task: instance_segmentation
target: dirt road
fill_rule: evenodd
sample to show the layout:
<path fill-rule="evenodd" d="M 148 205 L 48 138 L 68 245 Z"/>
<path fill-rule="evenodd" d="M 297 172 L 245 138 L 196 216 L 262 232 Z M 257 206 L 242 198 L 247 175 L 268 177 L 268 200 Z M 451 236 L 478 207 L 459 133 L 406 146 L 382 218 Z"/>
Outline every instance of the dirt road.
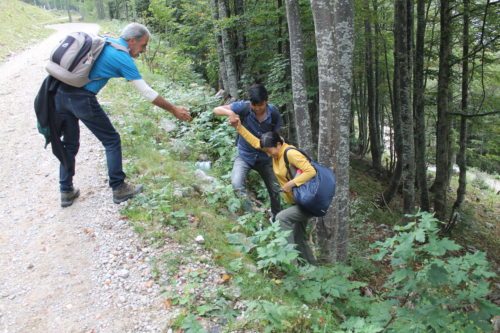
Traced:
<path fill-rule="evenodd" d="M 74 184 L 81 189 L 81 197 L 70 207 L 61 209 L 58 188 L 58 162 L 48 148 L 43 148 L 43 137 L 36 131 L 36 119 L 33 109 L 33 100 L 46 73 L 43 68 L 50 50 L 67 30 L 97 30 L 97 25 L 67 24 L 56 26 L 59 32 L 0 66 L 0 304 L 0 332 L 163 332 L 170 315 L 162 308 L 158 285 L 153 283 L 150 265 L 152 250 L 142 246 L 126 222 L 120 219 L 119 206 L 112 203 L 112 194 L 107 185 L 107 173 L 101 144 L 82 126 L 81 148 L 77 158 L 77 173 Z"/>

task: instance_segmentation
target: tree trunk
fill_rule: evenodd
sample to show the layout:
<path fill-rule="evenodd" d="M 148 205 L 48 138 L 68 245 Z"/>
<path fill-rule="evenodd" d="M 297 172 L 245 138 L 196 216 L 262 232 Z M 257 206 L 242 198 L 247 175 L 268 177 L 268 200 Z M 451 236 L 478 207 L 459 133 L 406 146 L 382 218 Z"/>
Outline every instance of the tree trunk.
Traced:
<path fill-rule="evenodd" d="M 463 49 L 462 53 L 463 57 L 462 64 L 462 84 L 461 88 L 462 92 L 461 107 L 461 111 L 464 115 L 468 113 L 468 108 L 469 64 L 468 56 L 469 52 L 469 0 L 463 0 L 464 9 L 463 18 Z M 460 129 L 459 150 L 457 156 L 457 163 L 460 169 L 459 176 L 459 185 L 457 191 L 457 197 L 453 206 L 453 210 L 459 209 L 464 200 L 466 189 L 466 174 L 467 170 L 466 159 L 467 137 L 467 118 L 462 115 L 460 123 Z"/>
<path fill-rule="evenodd" d="M 375 35 L 373 39 L 375 43 L 374 48 L 375 81 L 375 116 L 376 128 L 378 129 L 379 139 L 380 154 L 382 158 L 385 149 L 384 144 L 384 120 L 383 113 L 381 110 L 381 97 L 382 95 L 380 90 L 382 78 L 381 77 L 380 54 L 380 47 L 378 39 L 378 36 L 380 36 L 380 27 L 378 21 L 378 5 L 377 0 L 373 0 L 373 7 L 375 19 Z"/>
<path fill-rule="evenodd" d="M 440 40 L 439 65 L 437 103 L 436 151 L 436 176 L 434 184 L 434 207 L 437 218 L 444 221 L 446 217 L 447 201 L 447 195 L 450 160 L 449 162 L 450 120 L 449 112 L 450 90 L 449 86 L 451 74 L 451 67 L 450 63 L 451 53 L 451 22 L 449 0 L 441 0 L 440 9 L 440 28 L 441 33 Z"/>
<path fill-rule="evenodd" d="M 293 97 L 295 126 L 296 127 L 298 143 L 300 147 L 310 154 L 313 152 L 313 147 L 311 123 L 308 107 L 306 83 L 304 65 L 304 50 L 301 26 L 298 0 L 285 0 L 289 34 L 290 46 L 291 76 Z"/>
<path fill-rule="evenodd" d="M 394 173 L 392 175 L 390 185 L 383 194 L 382 203 L 387 205 L 391 202 L 399 188 L 403 174 L 404 156 L 404 146 L 403 124 L 402 120 L 403 108 L 409 108 L 409 96 L 408 91 L 409 87 L 408 78 L 408 67 L 406 55 L 407 43 L 407 37 L 405 25 L 406 19 L 406 13 L 402 12 L 406 6 L 406 0 L 395 0 L 394 25 L 394 64 L 393 87 L 394 94 L 393 99 L 392 110 L 394 134 L 394 146 L 396 162 Z M 402 76 L 407 76 L 404 82 Z M 403 18 L 403 23 L 400 22 Z"/>
<path fill-rule="evenodd" d="M 70 1 L 68 0 L 66 0 L 66 7 L 68 15 L 68 19 L 71 24 L 73 22 L 72 19 L 70 7 Z"/>
<path fill-rule="evenodd" d="M 376 90 L 374 77 L 373 62 L 372 30 L 371 25 L 371 14 L 368 1 L 365 1 L 365 20 L 364 24 L 365 28 L 365 67 L 367 83 L 367 98 L 369 121 L 369 132 L 372 161 L 372 166 L 378 175 L 382 172 L 381 157 L 380 139 L 379 126 L 376 111 L 376 107 L 375 92 Z"/>
<path fill-rule="evenodd" d="M 222 38 L 219 25 L 219 13 L 218 0 L 211 0 L 212 15 L 214 22 L 214 31 L 215 35 L 217 52 L 219 69 L 219 88 L 226 90 L 229 94 L 228 89 L 229 85 L 228 80 L 224 58 L 224 51 L 222 42 Z"/>
<path fill-rule="evenodd" d="M 227 75 L 228 79 L 228 85 L 227 89 L 229 94 L 232 98 L 237 99 L 239 98 L 238 84 L 237 75 L 237 70 L 233 48 L 228 27 L 222 27 L 221 30 L 222 44 L 224 57 L 224 61 Z M 227 0 L 218 0 L 219 12 L 219 19 L 222 20 L 228 18 Z"/>
<path fill-rule="evenodd" d="M 105 18 L 105 12 L 104 7 L 103 0 L 96 0 L 96 3 L 95 1 L 97 11 L 98 19 L 102 20 L 103 19 Z"/>
<path fill-rule="evenodd" d="M 320 99 L 319 159 L 324 165 L 333 166 L 336 172 L 337 180 L 336 194 L 331 207 L 327 215 L 318 222 L 318 237 L 321 253 L 319 262 L 327 262 L 344 261 L 347 257 L 349 206 L 349 139 L 350 111 L 352 88 L 352 62 L 354 37 L 353 24 L 353 3 L 348 0 L 311 0 L 314 21 L 317 49 Z"/>
<path fill-rule="evenodd" d="M 426 23 L 425 18 L 425 0 L 417 0 L 417 29 L 414 74 L 414 95 L 413 104 L 415 127 L 415 155 L 416 177 L 420 195 L 420 208 L 424 211 L 429 211 L 430 207 L 427 182 L 426 146 L 425 116 L 424 93 L 424 48 Z"/>
<path fill-rule="evenodd" d="M 246 46 L 245 29 L 241 29 L 235 28 L 236 40 L 236 47 L 237 53 L 236 57 L 237 75 L 237 79 L 240 80 L 243 73 L 244 66 L 245 60 Z M 234 0 L 235 15 L 242 17 L 244 14 L 244 0 Z"/>
<path fill-rule="evenodd" d="M 413 115 L 411 110 L 410 81 L 411 83 L 410 68 L 412 47 L 411 46 L 411 36 L 410 5 L 408 0 L 396 0 L 395 17 L 395 49 L 396 53 L 395 66 L 398 66 L 398 71 L 399 89 L 398 93 L 400 100 L 401 125 L 402 133 L 402 170 L 403 192 L 403 209 L 404 213 L 411 214 L 414 210 L 415 193 L 414 189 L 415 181 L 414 139 L 413 126 Z"/>
<path fill-rule="evenodd" d="M 369 133 L 368 126 L 368 119 L 365 91 L 366 85 L 364 85 L 365 78 L 363 74 L 359 72 L 359 77 L 357 81 L 359 83 L 357 86 L 358 97 L 358 101 L 359 101 L 357 110 L 358 114 L 358 147 L 357 152 L 361 157 L 365 156 L 368 149 L 368 137 Z"/>

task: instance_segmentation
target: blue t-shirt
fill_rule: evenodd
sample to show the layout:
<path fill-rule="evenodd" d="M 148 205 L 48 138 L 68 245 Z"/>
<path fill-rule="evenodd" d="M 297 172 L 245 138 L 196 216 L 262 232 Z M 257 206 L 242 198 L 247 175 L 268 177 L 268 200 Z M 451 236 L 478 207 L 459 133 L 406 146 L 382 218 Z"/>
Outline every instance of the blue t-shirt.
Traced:
<path fill-rule="evenodd" d="M 88 90 L 96 94 L 105 86 L 110 78 L 117 78 L 122 77 L 129 81 L 138 80 L 142 78 L 132 57 L 127 53 L 112 46 L 106 43 L 100 55 L 93 66 L 89 76 L 92 81 L 85 85 L 84 89 Z M 106 38 L 110 41 L 128 47 L 127 42 L 122 38 L 117 39 L 111 38 Z"/>
<path fill-rule="evenodd" d="M 279 131 L 282 124 L 282 119 L 276 107 L 271 104 L 267 104 L 265 119 L 261 122 L 258 121 L 255 114 L 251 109 L 250 102 L 248 101 L 239 101 L 231 104 L 231 110 L 240 116 L 243 125 L 256 137 L 260 138 L 262 134 L 271 131 Z M 257 161 L 266 161 L 270 159 L 265 153 L 252 147 L 246 140 L 239 136 L 237 145 L 239 155 L 243 160 L 251 166 L 254 166 Z M 274 118 L 278 120 L 273 124 L 272 120 L 272 113 L 276 113 Z"/>

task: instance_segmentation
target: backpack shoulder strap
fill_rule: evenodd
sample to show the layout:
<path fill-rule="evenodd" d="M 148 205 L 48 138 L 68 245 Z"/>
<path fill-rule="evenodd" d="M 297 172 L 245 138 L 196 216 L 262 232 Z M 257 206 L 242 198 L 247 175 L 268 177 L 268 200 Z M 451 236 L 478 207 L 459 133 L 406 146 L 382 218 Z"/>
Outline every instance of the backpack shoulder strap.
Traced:
<path fill-rule="evenodd" d="M 296 150 L 300 152 L 301 154 L 307 158 L 310 163 L 312 161 L 310 157 L 302 150 L 298 148 L 294 147 L 289 147 L 285 149 L 284 156 L 285 165 L 287 169 L 287 176 L 289 176 L 289 179 L 293 179 L 292 175 L 294 176 L 295 172 L 292 174 L 288 158 L 287 154 L 289 150 Z"/>
<path fill-rule="evenodd" d="M 122 45 L 117 43 L 111 42 L 107 40 L 106 43 L 110 45 L 116 49 L 127 53 L 128 55 L 129 53 L 129 49 L 126 47 Z"/>
<path fill-rule="evenodd" d="M 106 35 L 100 35 L 98 36 L 104 39 L 106 44 L 110 45 L 116 49 L 127 53 L 128 55 L 129 53 L 129 48 L 118 43 L 116 43 L 110 40 L 110 36 Z"/>

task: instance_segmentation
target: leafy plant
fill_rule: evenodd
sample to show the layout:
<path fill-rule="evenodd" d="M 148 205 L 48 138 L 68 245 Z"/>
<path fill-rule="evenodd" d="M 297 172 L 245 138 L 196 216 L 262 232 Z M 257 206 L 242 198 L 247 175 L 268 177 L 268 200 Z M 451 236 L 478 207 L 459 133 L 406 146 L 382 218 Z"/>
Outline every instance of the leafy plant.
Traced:
<path fill-rule="evenodd" d="M 282 230 L 278 222 L 273 222 L 270 226 L 255 232 L 254 236 L 247 237 L 241 233 L 228 233 L 227 236 L 229 242 L 235 246 L 239 250 L 245 253 L 250 253 L 254 248 L 255 250 L 257 265 L 258 269 L 267 271 L 272 268 L 285 268 L 294 263 L 298 257 L 298 252 L 293 244 L 289 244 L 287 238 L 291 231 L 286 231 Z"/>
<path fill-rule="evenodd" d="M 372 246 L 379 251 L 373 258 L 377 260 L 389 260 L 393 271 L 385 285 L 387 291 L 384 295 L 387 306 L 382 307 L 391 318 L 385 325 L 391 333 L 406 330 L 414 332 L 469 332 L 490 329 L 489 318 L 500 311 L 500 309 L 486 299 L 489 288 L 488 279 L 496 275 L 489 271 L 485 254 L 480 252 L 457 255 L 461 247 L 449 238 L 439 238 L 438 220 L 429 213 L 421 212 L 412 217 L 416 221 L 395 228 L 398 232 L 395 236 Z M 382 315 L 372 321 L 384 320 Z"/>
<path fill-rule="evenodd" d="M 296 305 L 279 304 L 279 303 L 262 300 L 258 301 L 250 301 L 246 303 L 248 308 L 243 319 L 247 322 L 252 322 L 259 323 L 262 327 L 264 332 L 301 332 L 301 322 L 307 318 L 307 307 L 304 308 Z"/>

